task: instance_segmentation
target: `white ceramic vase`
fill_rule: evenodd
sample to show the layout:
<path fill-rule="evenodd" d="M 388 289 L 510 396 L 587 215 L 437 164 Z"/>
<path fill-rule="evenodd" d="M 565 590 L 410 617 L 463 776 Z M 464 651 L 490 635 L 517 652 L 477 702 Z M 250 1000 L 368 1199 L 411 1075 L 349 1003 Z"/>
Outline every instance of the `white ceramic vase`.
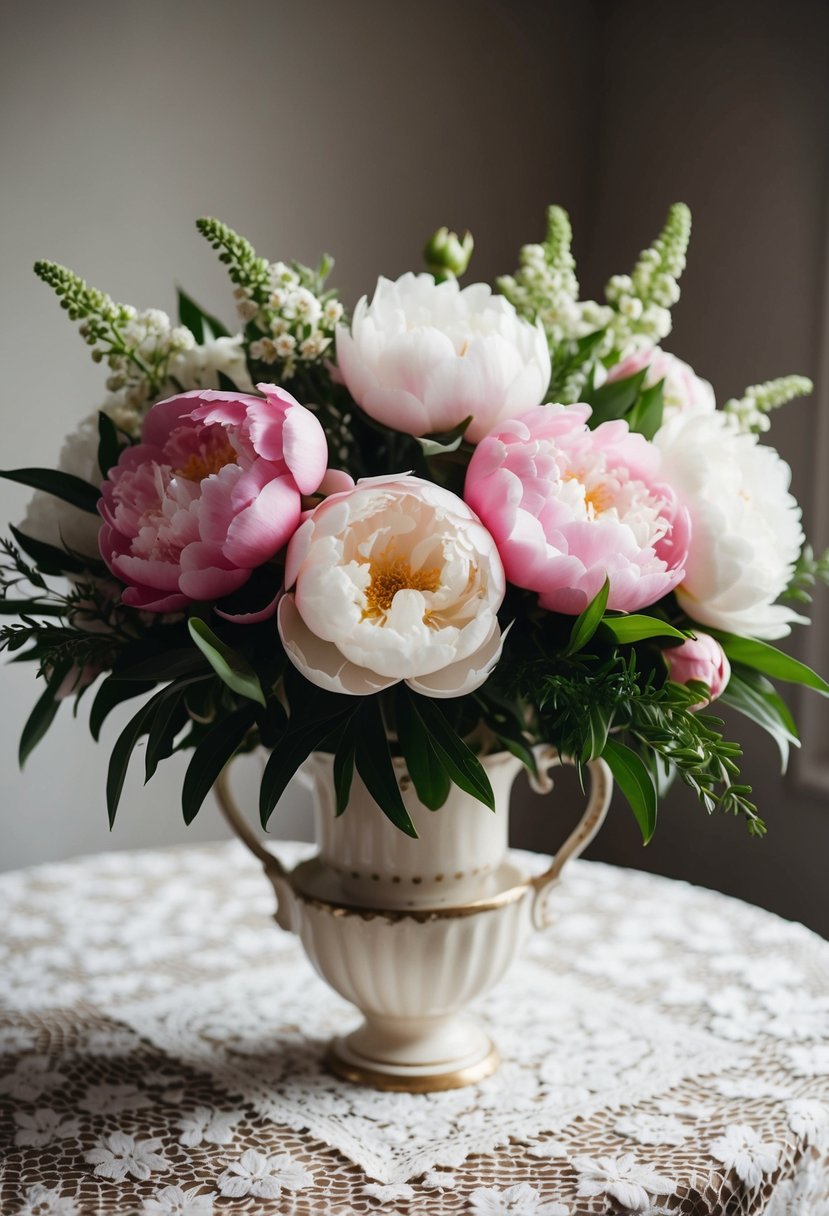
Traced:
<path fill-rule="evenodd" d="M 319 852 L 289 872 L 249 828 L 231 797 L 226 772 L 217 785 L 218 800 L 235 831 L 261 861 L 277 895 L 277 923 L 298 935 L 312 964 L 327 983 L 362 1012 L 363 1023 L 331 1044 L 326 1061 L 343 1078 L 380 1088 L 424 1092 L 470 1084 L 493 1072 L 499 1061 L 497 1050 L 478 1022 L 463 1013 L 467 1005 L 501 978 L 531 930 L 547 928 L 551 918 L 549 895 L 569 858 L 579 855 L 602 825 L 609 803 L 613 780 L 603 761 L 590 763 L 591 787 L 586 811 L 543 875 L 530 877 L 508 851 L 509 792 L 522 763 L 507 752 L 481 758 L 495 792 L 495 813 L 453 785 L 447 803 L 436 813 L 421 805 L 402 761 L 395 762 L 401 794 L 419 836 L 416 840 L 399 831 L 386 819 L 355 772 L 346 813 L 336 818 L 331 755 L 317 753 L 306 764 L 302 778 L 313 790 Z M 554 750 L 536 750 L 545 790 L 552 788 L 548 770 L 561 762 Z"/>

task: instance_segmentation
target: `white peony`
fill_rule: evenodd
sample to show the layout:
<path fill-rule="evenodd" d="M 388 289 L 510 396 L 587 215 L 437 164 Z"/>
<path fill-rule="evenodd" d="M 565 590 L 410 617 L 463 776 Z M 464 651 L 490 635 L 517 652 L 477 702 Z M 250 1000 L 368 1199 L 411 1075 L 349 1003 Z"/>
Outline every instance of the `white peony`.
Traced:
<path fill-rule="evenodd" d="M 798 504 L 789 491 L 791 469 L 773 448 L 758 443 L 756 434 L 740 434 L 725 413 L 678 414 L 662 427 L 653 440 L 663 455 L 662 473 L 691 513 L 692 531 L 685 578 L 677 591 L 678 602 L 693 620 L 723 630 L 764 639 L 781 638 L 789 633 L 791 622 L 805 620 L 789 607 L 775 603 L 787 586 L 804 540 Z"/>
<path fill-rule="evenodd" d="M 242 334 L 233 337 L 220 337 L 182 351 L 174 357 L 170 364 L 169 373 L 181 386 L 182 391 L 220 388 L 219 373 L 230 379 L 240 392 L 254 392 L 254 386 L 248 373 Z"/>
<path fill-rule="evenodd" d="M 502 638 L 496 615 L 505 593 L 504 571 L 493 539 L 461 499 L 434 484 L 407 476 L 363 480 L 352 490 L 327 498 L 300 527 L 287 548 L 286 587 L 294 589 L 279 602 L 279 631 L 291 662 L 313 683 L 341 694 L 368 695 L 403 680 L 416 691 L 437 698 L 460 696 L 482 685 L 501 654 Z"/>
<path fill-rule="evenodd" d="M 100 517 L 73 506 L 44 491 L 36 491 L 29 503 L 25 517 L 19 526 L 24 535 L 60 548 L 66 548 L 87 557 L 99 558 L 98 535 L 101 524 Z M 97 456 L 99 439 L 98 430 L 98 416 L 97 412 L 84 420 L 77 429 L 66 437 L 60 453 L 57 468 L 94 485 L 102 481 Z"/>
<path fill-rule="evenodd" d="M 466 437 L 476 444 L 501 419 L 513 417 L 543 401 L 550 381 L 550 359 L 543 328 L 521 319 L 506 298 L 493 295 L 486 284 L 474 284 L 462 289 L 453 278 L 437 285 L 431 275 L 407 273 L 394 282 L 380 277 L 371 304 L 363 297 L 355 309 L 351 331 L 341 325 L 337 331 L 337 355 L 341 374 L 352 396 L 372 418 L 396 430 L 418 436 L 449 431 L 472 414 Z"/>

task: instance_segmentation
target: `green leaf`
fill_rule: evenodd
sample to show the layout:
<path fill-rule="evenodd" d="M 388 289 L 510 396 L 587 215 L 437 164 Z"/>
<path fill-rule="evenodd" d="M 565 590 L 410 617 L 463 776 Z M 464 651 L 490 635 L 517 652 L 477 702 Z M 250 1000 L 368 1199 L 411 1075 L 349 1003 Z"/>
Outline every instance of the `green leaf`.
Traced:
<path fill-rule="evenodd" d="M 643 391 L 627 419 L 630 430 L 642 434 L 646 439 L 651 440 L 662 425 L 664 408 L 664 378 Z"/>
<path fill-rule="evenodd" d="M 90 564 L 60 548 L 27 536 L 14 526 L 9 525 L 12 534 L 20 549 L 35 562 L 40 572 L 47 575 L 74 574 L 82 574 L 88 571 Z"/>
<path fill-rule="evenodd" d="M 350 736 L 341 742 L 334 759 L 333 768 L 333 778 L 336 801 L 336 816 L 342 815 L 347 808 L 353 779 L 356 741 Z"/>
<path fill-rule="evenodd" d="M 258 676 L 247 660 L 219 639 L 204 621 L 198 617 L 191 617 L 188 622 L 188 629 L 194 641 L 223 682 L 234 691 L 252 700 L 265 707 L 266 701 Z"/>
<path fill-rule="evenodd" d="M 156 771 L 159 762 L 172 754 L 175 736 L 183 726 L 187 718 L 185 710 L 183 721 L 181 711 L 186 685 L 176 685 L 169 690 L 169 695 L 160 701 L 157 711 L 153 717 L 149 732 L 145 754 L 145 783 L 149 781 Z"/>
<path fill-rule="evenodd" d="M 569 641 L 563 655 L 570 655 L 582 649 L 593 636 L 600 624 L 606 608 L 610 587 L 609 576 L 601 589 L 590 603 L 576 619 L 572 628 Z"/>
<path fill-rule="evenodd" d="M 737 668 L 733 667 L 727 690 L 719 696 L 721 702 L 732 707 L 759 725 L 771 735 L 777 745 L 781 760 L 781 771 L 785 772 L 788 765 L 790 745 L 799 746 L 799 740 L 790 711 L 771 685 L 767 687 L 759 686 Z"/>
<path fill-rule="evenodd" d="M 603 422 L 622 418 L 639 398 L 648 369 L 646 368 L 631 376 L 623 379 L 608 382 L 592 392 L 589 403 L 594 409 L 588 425 L 593 429 Z"/>
<path fill-rule="evenodd" d="M 178 313 L 179 323 L 187 327 L 193 334 L 197 344 L 203 344 L 207 336 L 216 338 L 228 336 L 228 330 L 219 320 L 207 313 L 189 296 L 182 289 L 178 289 Z"/>
<path fill-rule="evenodd" d="M 123 447 L 118 430 L 110 417 L 102 411 L 98 413 L 98 428 L 99 440 L 97 454 L 98 464 L 102 477 L 106 478 L 110 469 L 117 465 Z"/>
<path fill-rule="evenodd" d="M 46 683 L 46 687 L 36 703 L 24 726 L 19 743 L 18 759 L 20 768 L 23 768 L 28 757 L 47 732 L 53 721 L 61 704 L 56 695 L 62 681 L 71 669 L 72 665 L 69 660 L 54 668 Z"/>
<path fill-rule="evenodd" d="M 731 662 L 737 662 L 753 668 L 768 676 L 784 681 L 798 684 L 811 688 L 825 696 L 829 696 L 829 684 L 808 666 L 765 642 L 716 631 L 711 632 L 720 641 L 727 656 Z"/>
<path fill-rule="evenodd" d="M 194 751 L 185 774 L 182 790 L 182 810 L 185 823 L 189 825 L 197 814 L 223 768 L 237 750 L 255 719 L 255 711 L 251 705 L 244 705 L 221 720 L 208 731 Z"/>
<path fill-rule="evenodd" d="M 655 829 L 657 813 L 657 795 L 650 772 L 638 754 L 630 748 L 614 739 L 607 738 L 602 756 L 608 765 L 620 790 L 632 809 L 642 835 L 643 843 L 647 844 L 652 837 Z"/>
<path fill-rule="evenodd" d="M 613 720 L 613 711 L 595 700 L 590 700 L 587 706 L 587 730 L 580 760 L 585 763 L 602 755 Z"/>
<path fill-rule="evenodd" d="M 427 697 L 416 694 L 411 698 L 412 708 L 424 726 L 433 750 L 455 784 L 480 801 L 490 809 L 495 812 L 495 799 L 489 779 L 477 756 L 458 735 L 437 702 Z"/>
<path fill-rule="evenodd" d="M 360 728 L 356 737 L 355 760 L 356 768 L 371 797 L 386 816 L 396 827 L 412 838 L 417 838 L 417 833 L 403 801 L 393 763 L 378 699 L 373 697 L 367 699 L 360 717 Z"/>
<path fill-rule="evenodd" d="M 274 746 L 263 773 L 260 789 L 260 817 L 262 826 L 266 828 L 270 817 L 282 794 L 299 767 L 307 758 L 337 727 L 344 724 L 348 716 L 360 708 L 359 703 L 346 712 L 340 711 L 332 715 L 318 718 L 287 730 Z"/>
<path fill-rule="evenodd" d="M 90 711 L 89 725 L 93 740 L 99 741 L 100 731 L 107 716 L 118 704 L 149 691 L 154 687 L 154 681 L 147 681 L 130 683 L 119 681 L 113 676 L 108 676 L 99 687 Z"/>
<path fill-rule="evenodd" d="M 91 514 L 97 514 L 97 505 L 100 498 L 100 490 L 96 487 L 76 476 L 60 471 L 38 468 L 23 468 L 12 470 L 0 470 L 0 477 L 49 493 Z"/>
<path fill-rule="evenodd" d="M 431 745 L 428 734 L 421 720 L 415 713 L 411 704 L 412 695 L 402 682 L 397 685 L 395 703 L 397 733 L 408 771 L 420 801 L 431 810 L 438 810 L 446 801 L 452 784 L 451 779 Z"/>
<path fill-rule="evenodd" d="M 106 795 L 110 828 L 113 826 L 131 755 L 140 737 L 149 731 L 152 719 L 160 703 L 169 693 L 165 687 L 146 702 L 126 725 L 117 739 L 110 757 L 106 786 Z"/>
<path fill-rule="evenodd" d="M 629 644 L 655 637 L 670 637 L 685 641 L 690 635 L 657 618 L 639 614 L 631 614 L 623 616 L 604 616 L 601 622 L 601 632 L 604 636 L 608 634 L 619 644 Z"/>
<path fill-rule="evenodd" d="M 427 457 L 450 453 L 456 451 L 461 445 L 465 433 L 473 419 L 473 415 L 469 415 L 460 423 L 450 431 L 440 435 L 416 437 L 417 442 Z"/>

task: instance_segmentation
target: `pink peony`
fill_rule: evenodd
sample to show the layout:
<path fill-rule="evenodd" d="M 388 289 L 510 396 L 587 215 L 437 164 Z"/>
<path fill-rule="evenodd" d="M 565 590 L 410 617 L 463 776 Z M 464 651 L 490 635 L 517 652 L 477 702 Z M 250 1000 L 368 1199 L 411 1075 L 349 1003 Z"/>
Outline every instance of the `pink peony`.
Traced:
<path fill-rule="evenodd" d="M 592 432 L 587 428 L 590 406 L 554 404 L 535 408 L 510 421 L 501 423 L 478 445 L 468 468 L 464 497 L 495 538 L 510 582 L 538 593 L 542 607 L 552 611 L 577 615 L 595 596 L 610 576 L 609 609 L 633 611 L 656 602 L 682 580 L 690 535 L 690 520 L 671 488 L 660 480 L 660 453 L 641 435 L 630 433 L 624 421 L 605 422 Z"/>
<path fill-rule="evenodd" d="M 709 635 L 701 632 L 677 647 L 668 649 L 663 652 L 667 663 L 671 680 L 676 683 L 685 684 L 692 680 L 699 680 L 706 684 L 710 691 L 709 701 L 716 699 L 725 689 L 730 679 L 731 671 L 729 661 L 719 642 Z M 703 701 L 692 708 L 702 708 L 709 702 Z"/>
<path fill-rule="evenodd" d="M 327 448 L 324 432 L 315 416 L 279 387 L 261 384 L 262 397 L 208 390 L 185 393 L 156 404 L 145 417 L 140 444 L 126 449 L 102 486 L 100 550 L 109 568 L 126 586 L 122 598 L 127 605 L 158 612 L 179 611 L 191 601 L 221 599 L 244 584 L 254 568 L 267 561 L 286 544 L 300 522 L 301 495 L 315 492 L 326 470 Z"/>
<path fill-rule="evenodd" d="M 610 382 L 632 376 L 646 368 L 650 368 L 644 380 L 644 387 L 648 389 L 663 379 L 664 421 L 677 414 L 697 412 L 710 413 L 716 409 L 715 395 L 711 384 L 697 375 L 687 363 L 657 346 L 636 351 L 608 370 L 606 379 Z"/>

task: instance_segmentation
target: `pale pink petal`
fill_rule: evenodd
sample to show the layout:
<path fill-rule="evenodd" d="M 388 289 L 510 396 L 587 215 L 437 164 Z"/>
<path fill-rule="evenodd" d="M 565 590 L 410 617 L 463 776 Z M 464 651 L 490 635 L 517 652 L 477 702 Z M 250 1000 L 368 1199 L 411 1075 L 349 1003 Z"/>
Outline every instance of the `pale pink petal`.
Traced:
<path fill-rule="evenodd" d="M 301 501 L 295 486 L 286 478 L 281 477 L 267 483 L 253 503 L 234 517 L 227 530 L 227 537 L 222 549 L 227 560 L 240 567 L 251 568 L 262 564 L 276 554 L 290 539 L 300 522 Z"/>

